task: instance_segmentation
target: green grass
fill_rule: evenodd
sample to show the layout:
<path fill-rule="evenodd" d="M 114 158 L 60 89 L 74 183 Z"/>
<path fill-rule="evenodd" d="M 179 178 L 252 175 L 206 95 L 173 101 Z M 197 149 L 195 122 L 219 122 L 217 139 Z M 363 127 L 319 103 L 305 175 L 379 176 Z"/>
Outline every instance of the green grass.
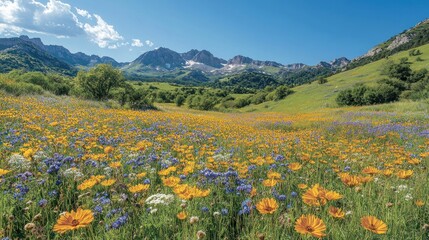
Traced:
<path fill-rule="evenodd" d="M 273 112 L 285 112 L 289 113 L 308 112 L 319 110 L 326 108 L 338 107 L 335 101 L 335 99 L 338 93 L 342 90 L 349 88 L 358 83 L 362 83 L 368 85 L 375 85 L 378 80 L 386 78 L 380 74 L 386 61 L 392 60 L 397 62 L 404 57 L 408 57 L 412 69 L 416 70 L 424 68 L 429 69 L 429 44 L 416 48 L 422 52 L 422 55 L 410 57 L 408 55 L 409 50 L 401 52 L 392 56 L 387 59 L 383 59 L 357 68 L 334 75 L 328 78 L 328 82 L 322 85 L 315 82 L 292 88 L 296 92 L 281 101 L 275 102 L 268 102 L 257 105 L 251 105 L 240 110 L 244 112 L 264 112 L 268 111 Z M 419 57 L 424 61 L 415 61 Z"/>

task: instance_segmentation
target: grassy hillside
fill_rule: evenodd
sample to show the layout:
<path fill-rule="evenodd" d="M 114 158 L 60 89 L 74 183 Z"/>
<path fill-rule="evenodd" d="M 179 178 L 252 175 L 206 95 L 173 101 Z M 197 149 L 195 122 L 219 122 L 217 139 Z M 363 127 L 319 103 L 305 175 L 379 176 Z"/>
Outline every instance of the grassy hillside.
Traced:
<path fill-rule="evenodd" d="M 381 72 L 385 63 L 390 60 L 397 62 L 403 57 L 407 57 L 412 64 L 411 69 L 416 70 L 423 68 L 429 69 L 429 44 L 417 48 L 422 54 L 419 56 L 409 57 L 408 51 L 401 52 L 392 56 L 387 59 L 383 59 L 360 67 L 331 76 L 326 84 L 321 85 L 316 82 L 309 84 L 299 86 L 292 89 L 296 92 L 285 99 L 277 102 L 268 102 L 258 105 L 251 105 L 242 109 L 243 112 L 248 112 L 252 111 L 261 112 L 269 111 L 276 112 L 286 112 L 290 113 L 303 112 L 307 112 L 329 108 L 337 107 L 335 99 L 339 91 L 352 87 L 355 83 L 363 83 L 369 85 L 376 84 L 377 81 L 386 77 L 381 75 Z M 418 57 L 423 61 L 416 61 Z"/>

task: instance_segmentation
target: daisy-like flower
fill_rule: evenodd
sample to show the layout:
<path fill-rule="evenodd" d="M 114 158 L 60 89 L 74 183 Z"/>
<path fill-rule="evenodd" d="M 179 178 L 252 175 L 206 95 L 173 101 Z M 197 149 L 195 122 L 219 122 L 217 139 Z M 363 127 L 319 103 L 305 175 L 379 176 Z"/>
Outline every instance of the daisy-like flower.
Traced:
<path fill-rule="evenodd" d="M 164 186 L 173 187 L 180 183 L 180 179 L 179 177 L 171 176 L 167 178 L 162 178 L 162 181 Z"/>
<path fill-rule="evenodd" d="M 146 190 L 150 188 L 148 187 L 151 185 L 147 184 L 137 184 L 137 185 L 129 187 L 129 191 L 132 193 L 138 193 Z"/>
<path fill-rule="evenodd" d="M 402 179 L 406 179 L 410 178 L 413 174 L 414 173 L 413 170 L 402 170 L 397 173 L 398 178 Z"/>
<path fill-rule="evenodd" d="M 186 212 L 182 211 L 181 212 L 177 214 L 177 218 L 180 220 L 184 220 L 188 217 L 187 216 Z"/>
<path fill-rule="evenodd" d="M 104 148 L 104 152 L 105 154 L 109 154 L 109 153 L 113 152 L 114 148 L 112 146 L 108 146 Z"/>
<path fill-rule="evenodd" d="M 263 185 L 267 187 L 274 187 L 278 182 L 279 181 L 273 178 L 269 179 L 267 179 L 263 181 Z"/>
<path fill-rule="evenodd" d="M 372 175 L 380 173 L 380 170 L 376 169 L 378 168 L 372 167 L 367 167 L 363 169 L 362 172 L 363 173 Z"/>
<path fill-rule="evenodd" d="M 361 224 L 363 228 L 377 234 L 384 234 L 387 232 L 388 228 L 386 224 L 381 220 L 373 216 L 366 216 L 361 218 Z"/>
<path fill-rule="evenodd" d="M 281 179 L 281 174 L 277 172 L 271 171 L 267 173 L 267 178 L 270 179 Z"/>
<path fill-rule="evenodd" d="M 297 220 L 295 224 L 295 230 L 299 233 L 305 235 L 310 235 L 317 238 L 321 238 L 327 235 L 323 232 L 326 230 L 326 226 L 324 222 L 319 218 L 313 215 L 309 214 L 310 215 L 303 215 L 298 219 Z"/>
<path fill-rule="evenodd" d="M 105 180 L 100 183 L 102 186 L 107 186 L 105 187 L 109 186 L 114 185 L 112 184 L 116 183 L 116 179 L 107 179 L 109 180 Z"/>
<path fill-rule="evenodd" d="M 293 171 L 297 171 L 301 169 L 302 168 L 302 164 L 301 164 L 297 162 L 292 162 L 294 163 L 290 163 L 288 166 L 289 169 Z"/>
<path fill-rule="evenodd" d="M 342 209 L 331 206 L 330 206 L 328 211 L 329 215 L 333 216 L 332 217 L 341 219 L 344 218 L 345 214 L 345 213 Z"/>
<path fill-rule="evenodd" d="M 9 170 L 1 169 L 0 167 L 0 177 L 9 173 L 11 171 Z"/>
<path fill-rule="evenodd" d="M 415 205 L 419 207 L 421 207 L 425 205 L 425 202 L 423 200 L 419 199 L 415 201 Z"/>
<path fill-rule="evenodd" d="M 60 233 L 64 233 L 71 230 L 74 230 L 88 226 L 94 219 L 93 214 L 91 210 L 86 210 L 79 208 L 76 211 L 66 212 L 62 215 L 60 217 L 57 221 L 53 228 L 53 231 Z"/>
<path fill-rule="evenodd" d="M 256 204 L 256 209 L 262 214 L 273 214 L 278 208 L 279 207 L 276 200 L 272 198 L 265 198 L 260 201 L 260 202 Z"/>
<path fill-rule="evenodd" d="M 113 162 L 109 163 L 109 165 L 110 167 L 115 169 L 121 167 L 122 165 L 120 161 L 115 161 L 117 162 Z"/>
<path fill-rule="evenodd" d="M 138 174 L 135 176 L 139 179 L 140 179 L 146 176 L 148 174 L 146 172 L 142 172 Z"/>

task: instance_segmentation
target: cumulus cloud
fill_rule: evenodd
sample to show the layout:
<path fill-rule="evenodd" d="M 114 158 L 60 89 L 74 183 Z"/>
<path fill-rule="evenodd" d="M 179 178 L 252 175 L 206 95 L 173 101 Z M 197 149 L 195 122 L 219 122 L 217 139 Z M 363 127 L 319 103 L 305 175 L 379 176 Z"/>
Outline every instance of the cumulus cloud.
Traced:
<path fill-rule="evenodd" d="M 22 33 L 22 29 L 20 28 L 8 25 L 9 24 L 0 23 L 0 33 L 4 34 L 6 36 L 14 36 L 18 35 Z"/>
<path fill-rule="evenodd" d="M 60 0 L 50 0 L 44 5 L 41 0 L 0 0 L 0 34 L 8 36 L 8 34 L 17 35 L 23 32 L 38 33 L 53 35 L 59 37 L 63 37 L 88 36 L 90 40 L 96 44 L 101 48 L 115 49 L 130 44 L 123 41 L 124 38 L 116 31 L 113 25 L 107 23 L 100 15 L 92 14 L 86 10 L 71 6 L 70 4 L 65 3 Z M 135 47 L 140 47 L 144 44 L 138 39 L 133 39 L 131 45 Z M 154 45 L 150 42 L 146 41 L 146 46 Z"/>
<path fill-rule="evenodd" d="M 83 17 L 85 17 L 89 19 L 93 18 L 92 17 L 92 15 L 87 11 L 82 9 L 76 8 L 75 7 L 77 14 L 78 14 Z"/>
<path fill-rule="evenodd" d="M 108 47 L 112 49 L 116 49 L 117 47 L 116 43 L 120 40 L 124 39 L 123 38 L 114 28 L 112 25 L 110 25 L 103 20 L 99 15 L 94 14 L 95 19 L 96 18 L 97 22 L 95 25 L 91 25 L 87 23 L 86 22 L 83 26 L 84 31 L 91 37 L 91 41 L 95 42 L 99 47 L 104 48 Z"/>
<path fill-rule="evenodd" d="M 131 46 L 136 47 L 143 47 L 143 44 L 140 39 L 132 39 L 132 41 Z"/>
<path fill-rule="evenodd" d="M 45 5 L 35 0 L 0 0 L 0 23 L 6 24 L 11 27 L 19 28 L 23 30 L 56 35 L 59 36 L 77 36 L 83 33 L 80 22 L 75 14 L 73 13 L 70 5 L 56 0 L 49 0 Z"/>
<path fill-rule="evenodd" d="M 148 45 L 149 47 L 153 47 L 154 43 L 152 41 L 148 40 L 145 41 L 146 45 Z"/>

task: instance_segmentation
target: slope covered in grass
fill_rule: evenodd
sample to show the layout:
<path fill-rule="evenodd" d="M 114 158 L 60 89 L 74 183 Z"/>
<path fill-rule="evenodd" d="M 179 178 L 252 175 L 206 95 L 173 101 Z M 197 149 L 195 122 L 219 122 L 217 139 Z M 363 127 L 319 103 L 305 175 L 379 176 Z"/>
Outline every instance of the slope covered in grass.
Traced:
<path fill-rule="evenodd" d="M 338 93 L 342 90 L 349 88 L 358 83 L 361 83 L 369 85 L 375 85 L 377 81 L 386 77 L 381 74 L 384 65 L 391 60 L 398 62 L 402 58 L 407 57 L 409 62 L 411 62 L 411 69 L 416 70 L 424 68 L 429 69 L 429 44 L 417 48 L 422 54 L 418 56 L 409 57 L 408 51 L 404 51 L 387 58 L 347 71 L 339 73 L 328 78 L 328 83 L 320 85 L 316 82 L 292 88 L 296 92 L 285 99 L 277 102 L 268 102 L 258 105 L 251 105 L 241 110 L 244 112 L 254 111 L 259 112 L 267 111 L 278 112 L 288 112 L 292 113 L 299 112 L 308 112 L 328 108 L 337 107 L 335 100 Z M 416 60 L 420 57 L 420 61 Z"/>

